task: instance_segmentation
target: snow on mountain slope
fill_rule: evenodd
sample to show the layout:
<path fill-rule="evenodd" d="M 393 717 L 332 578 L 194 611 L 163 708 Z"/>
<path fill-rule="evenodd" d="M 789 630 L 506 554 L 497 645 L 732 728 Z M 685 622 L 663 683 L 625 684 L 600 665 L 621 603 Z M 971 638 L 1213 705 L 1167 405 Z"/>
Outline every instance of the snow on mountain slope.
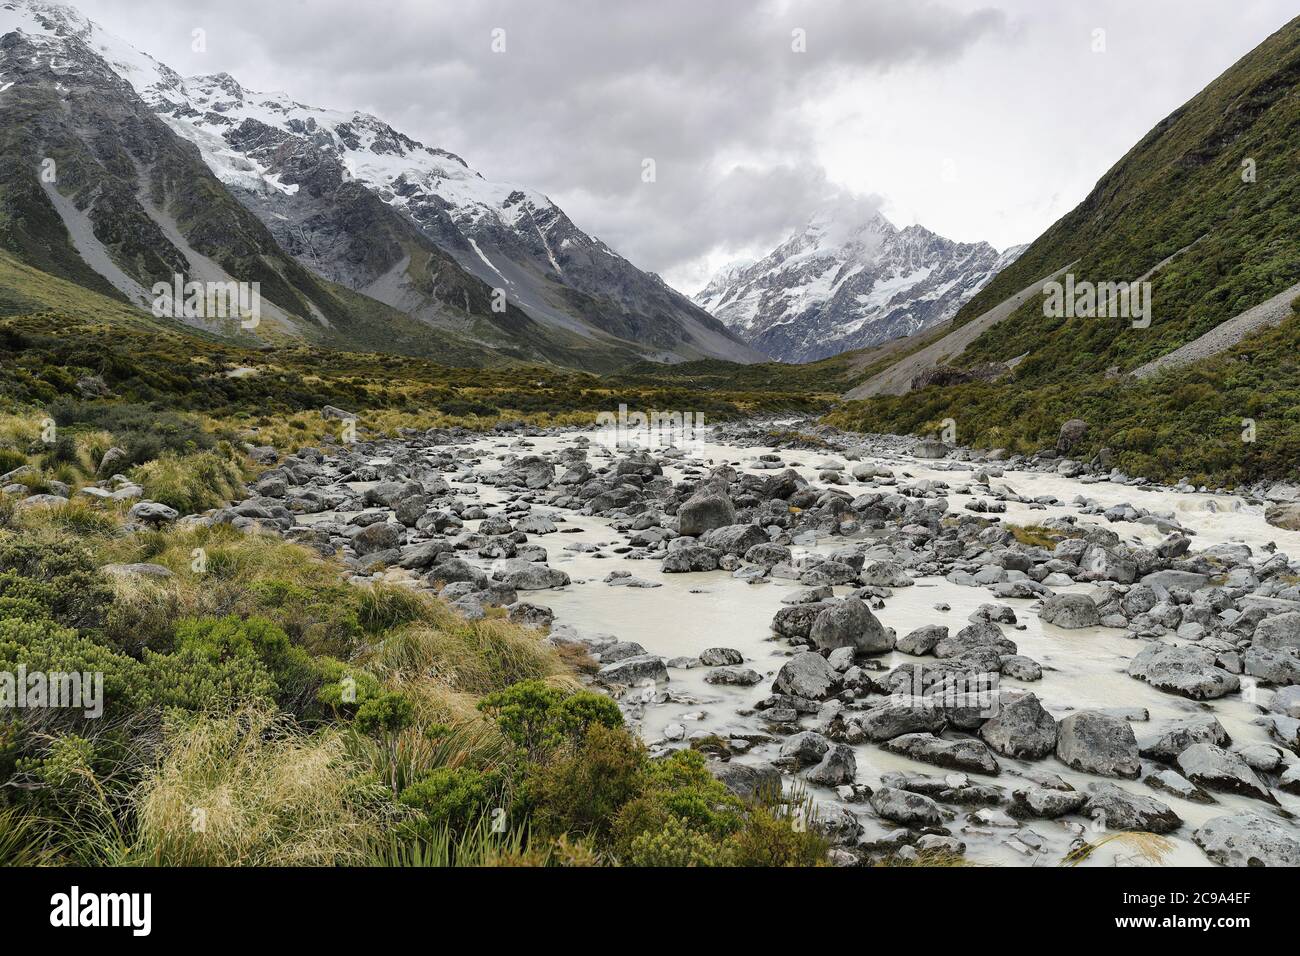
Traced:
<path fill-rule="evenodd" d="M 1025 248 L 1012 247 L 1000 254 L 987 243 L 955 243 L 917 225 L 898 229 L 876 210 L 852 207 L 817 213 L 804 228 L 757 262 L 732 264 L 720 271 L 694 300 L 761 351 L 783 361 L 803 363 L 912 334 L 948 318 Z"/>
<path fill-rule="evenodd" d="M 303 263 L 325 277 L 422 315 L 445 312 L 445 286 L 427 263 L 428 242 L 539 323 L 619 350 L 631 343 L 643 356 L 668 362 L 709 356 L 750 362 L 762 358 L 723 325 L 656 276 L 640 270 L 573 224 L 545 195 L 526 187 L 486 180 L 456 154 L 419 143 L 370 114 L 317 108 L 301 104 L 285 94 L 249 92 L 227 74 L 185 78 L 66 6 L 37 0 L 12 0 L 0 6 L 0 31 L 75 38 L 106 61 L 177 134 L 195 144 L 209 168 Z M 417 229 L 417 241 L 356 198 L 355 186 L 366 189 Z M 377 227 L 383 250 L 362 230 Z"/>

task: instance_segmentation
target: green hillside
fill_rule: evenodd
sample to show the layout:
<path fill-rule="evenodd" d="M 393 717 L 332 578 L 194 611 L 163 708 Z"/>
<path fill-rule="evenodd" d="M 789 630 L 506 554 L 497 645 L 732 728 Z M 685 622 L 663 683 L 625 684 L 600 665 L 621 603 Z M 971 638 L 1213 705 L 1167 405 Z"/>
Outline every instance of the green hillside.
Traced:
<path fill-rule="evenodd" d="M 1018 260 L 961 310 L 955 324 L 964 324 L 1030 283 L 1076 259 L 1076 281 L 1134 281 L 1167 258 L 1174 258 L 1151 276 L 1151 325 L 1139 329 L 1123 318 L 1045 318 L 1042 299 L 1032 299 L 973 343 L 960 358 L 963 366 L 1024 357 L 1012 373 L 994 383 L 974 383 L 849 404 L 832 418 L 840 424 L 883 430 L 927 431 L 953 417 L 964 443 L 1028 452 L 1053 443 L 1062 420 L 1080 416 L 1090 421 L 1089 453 L 1108 446 L 1123 469 L 1165 480 L 1190 475 L 1216 484 L 1295 473 L 1294 435 L 1285 401 L 1297 385 L 1283 341 L 1296 333 L 1289 325 L 1194 368 L 1135 384 L 1117 376 L 1178 347 L 1300 281 L 1300 23 L 1297 17 L 1159 124 L 1108 171 L 1079 206 L 1044 233 Z M 1262 415 L 1255 444 L 1240 441 L 1241 418 Z"/>

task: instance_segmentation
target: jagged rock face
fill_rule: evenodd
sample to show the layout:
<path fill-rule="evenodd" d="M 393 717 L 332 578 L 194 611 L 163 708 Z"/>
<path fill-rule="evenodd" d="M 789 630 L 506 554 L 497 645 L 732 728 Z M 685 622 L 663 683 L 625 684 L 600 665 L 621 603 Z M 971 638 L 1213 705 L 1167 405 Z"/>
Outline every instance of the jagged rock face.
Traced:
<path fill-rule="evenodd" d="M 899 229 L 874 210 L 855 222 L 856 211 L 815 216 L 805 228 L 757 263 L 727 266 L 694 299 L 757 349 L 785 362 L 811 361 L 918 332 L 950 317 L 1025 247 L 1013 247 L 1002 254 L 986 243 L 955 243 L 917 225 Z"/>
<path fill-rule="evenodd" d="M 142 97 L 183 137 L 195 143 L 213 172 L 276 232 L 299 235 L 298 250 L 314 269 L 397 307 L 410 308 L 420 289 L 402 253 L 413 254 L 409 239 L 377 256 L 365 247 L 376 210 L 359 207 L 358 188 L 413 225 L 419 235 L 537 321 L 581 334 L 603 333 L 644 345 L 646 357 L 670 360 L 708 356 L 744 361 L 759 357 L 721 324 L 652 274 L 644 273 L 576 225 L 543 194 L 515 185 L 487 181 L 456 154 L 419 143 L 370 114 L 319 109 L 294 102 L 283 94 L 249 92 L 228 74 L 162 81 L 127 73 Z M 303 199 L 331 201 L 324 210 Z"/>

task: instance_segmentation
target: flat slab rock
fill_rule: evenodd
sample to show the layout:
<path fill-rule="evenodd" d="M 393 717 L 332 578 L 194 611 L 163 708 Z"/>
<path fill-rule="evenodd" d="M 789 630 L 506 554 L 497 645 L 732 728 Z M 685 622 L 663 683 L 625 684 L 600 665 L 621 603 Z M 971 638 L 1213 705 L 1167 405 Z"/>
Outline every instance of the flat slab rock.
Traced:
<path fill-rule="evenodd" d="M 1208 743 L 1197 743 L 1184 750 L 1177 758 L 1178 767 L 1185 777 L 1193 783 L 1206 789 L 1228 793 L 1232 793 L 1272 802 L 1275 800 L 1268 788 L 1240 755 Z"/>
<path fill-rule="evenodd" d="M 1194 831 L 1192 837 L 1211 860 L 1222 865 L 1235 867 L 1254 866 L 1270 866 L 1293 867 L 1300 866 L 1300 841 L 1276 823 L 1254 814 L 1244 813 L 1239 815 L 1215 817 Z"/>
<path fill-rule="evenodd" d="M 884 749 L 945 768 L 997 775 L 1000 771 L 999 765 L 987 745 L 981 741 L 969 738 L 948 740 L 926 733 L 912 733 L 896 737 L 882 744 Z"/>
<path fill-rule="evenodd" d="M 1241 685 L 1238 677 L 1217 666 L 1214 654 L 1202 648 L 1168 645 L 1154 641 L 1137 654 L 1128 665 L 1129 675 L 1145 681 L 1158 689 L 1197 700 L 1215 699 L 1237 691 Z"/>
<path fill-rule="evenodd" d="M 1183 821 L 1168 805 L 1152 797 L 1136 794 L 1110 783 L 1094 783 L 1088 785 L 1088 795 L 1083 809 L 1085 814 L 1098 822 L 1106 829 L 1116 831 L 1137 831 L 1164 834 L 1172 832 L 1182 826 Z"/>

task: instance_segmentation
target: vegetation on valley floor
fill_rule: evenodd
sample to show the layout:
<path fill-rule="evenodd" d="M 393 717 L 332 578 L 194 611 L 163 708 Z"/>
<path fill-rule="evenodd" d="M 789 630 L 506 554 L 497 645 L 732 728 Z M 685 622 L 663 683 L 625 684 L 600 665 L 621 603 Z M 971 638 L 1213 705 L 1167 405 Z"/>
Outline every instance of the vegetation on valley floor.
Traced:
<path fill-rule="evenodd" d="M 103 673 L 103 715 L 88 719 L 79 709 L 5 709 L 0 721 L 0 864 L 163 865 L 813 865 L 826 858 L 827 841 L 803 825 L 807 808 L 772 795 L 742 801 L 713 778 L 695 749 L 653 760 L 627 727 L 613 699 L 582 689 L 570 656 L 544 642 L 544 634 L 493 615 L 469 622 L 436 597 L 398 585 L 349 583 L 338 561 L 274 537 L 218 525 L 123 533 L 125 503 L 79 501 L 39 509 L 19 507 L 20 495 L 0 495 L 0 672 Z M 61 481 L 70 489 L 88 484 L 106 447 L 127 448 L 126 472 L 153 498 L 192 512 L 232 498 L 251 466 L 233 444 L 201 429 L 184 413 L 147 413 L 142 405 L 82 405 L 52 448 L 40 441 L 41 417 L 30 413 L 0 416 L 0 461 L 25 470 L 13 480 L 33 491 Z M 162 567 L 169 576 L 105 573 L 104 566 L 143 563 Z"/>

